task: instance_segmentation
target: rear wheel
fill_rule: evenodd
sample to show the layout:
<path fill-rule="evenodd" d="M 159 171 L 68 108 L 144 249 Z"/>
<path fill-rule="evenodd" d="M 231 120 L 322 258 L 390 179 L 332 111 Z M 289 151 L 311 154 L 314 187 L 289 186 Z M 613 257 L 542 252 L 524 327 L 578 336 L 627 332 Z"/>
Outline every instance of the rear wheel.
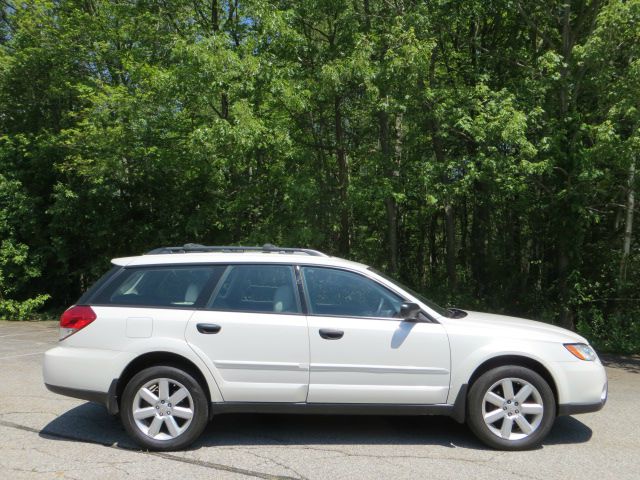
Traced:
<path fill-rule="evenodd" d="M 491 370 L 480 376 L 470 389 L 468 400 L 468 425 L 480 440 L 491 447 L 503 450 L 520 450 L 529 449 L 539 445 L 549 432 L 553 424 L 556 412 L 554 395 L 548 383 L 537 373 L 527 368 L 518 366 L 503 366 Z"/>
<path fill-rule="evenodd" d="M 175 367 L 163 366 L 154 366 L 141 371 L 130 380 L 124 390 L 121 407 L 121 417 L 124 427 L 137 443 L 150 450 L 164 451 L 185 448 L 197 439 L 207 424 L 208 414 L 208 404 L 206 396 L 201 386 L 190 374 Z"/>

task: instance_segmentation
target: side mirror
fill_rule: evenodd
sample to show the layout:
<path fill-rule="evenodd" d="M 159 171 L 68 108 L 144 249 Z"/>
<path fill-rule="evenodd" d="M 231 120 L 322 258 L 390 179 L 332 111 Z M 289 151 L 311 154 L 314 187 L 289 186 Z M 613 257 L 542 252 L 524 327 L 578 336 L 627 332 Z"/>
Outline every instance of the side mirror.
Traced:
<path fill-rule="evenodd" d="M 420 311 L 421 313 L 421 308 L 417 303 L 406 302 L 401 305 L 399 317 L 406 321 L 417 321 Z"/>

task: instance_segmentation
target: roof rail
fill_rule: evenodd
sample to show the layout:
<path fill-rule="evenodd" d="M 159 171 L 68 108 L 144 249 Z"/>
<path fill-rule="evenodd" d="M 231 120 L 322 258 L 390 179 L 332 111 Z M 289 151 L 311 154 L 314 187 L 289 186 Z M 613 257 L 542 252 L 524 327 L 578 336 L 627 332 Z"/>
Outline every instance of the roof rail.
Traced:
<path fill-rule="evenodd" d="M 315 250 L 303 248 L 298 248 L 278 247 L 272 244 L 265 244 L 261 247 L 253 246 L 208 246 L 192 243 L 188 243 L 182 246 L 168 247 L 162 247 L 154 249 L 145 253 L 145 255 L 183 253 L 210 252 L 247 252 L 278 253 L 282 254 L 291 253 L 299 253 L 314 256 L 328 256 L 322 252 Z"/>

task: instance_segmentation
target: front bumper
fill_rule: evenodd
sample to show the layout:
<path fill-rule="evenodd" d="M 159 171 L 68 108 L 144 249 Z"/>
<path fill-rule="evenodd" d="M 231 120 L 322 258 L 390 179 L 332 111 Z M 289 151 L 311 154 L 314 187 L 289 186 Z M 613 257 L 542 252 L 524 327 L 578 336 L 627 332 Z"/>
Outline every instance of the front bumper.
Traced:
<path fill-rule="evenodd" d="M 584 413 L 589 413 L 598 411 L 602 409 L 606 403 L 608 398 L 608 382 L 605 382 L 601 395 L 600 400 L 596 402 L 582 403 L 567 403 L 558 405 L 558 416 L 567 415 L 572 415 Z"/>
<path fill-rule="evenodd" d="M 569 415 L 573 415 L 578 414 L 595 412 L 601 410 L 604 406 L 606 402 L 595 402 L 597 403 L 583 404 L 566 404 L 558 406 L 558 416 Z"/>

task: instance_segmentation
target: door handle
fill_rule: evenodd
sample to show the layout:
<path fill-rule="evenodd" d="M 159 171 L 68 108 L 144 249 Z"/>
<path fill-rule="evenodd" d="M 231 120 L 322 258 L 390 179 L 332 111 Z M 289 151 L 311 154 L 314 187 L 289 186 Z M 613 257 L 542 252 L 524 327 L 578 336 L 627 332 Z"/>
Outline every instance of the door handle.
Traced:
<path fill-rule="evenodd" d="M 216 334 L 221 331 L 221 326 L 216 324 L 202 323 L 198 323 L 196 326 L 198 332 L 205 334 Z"/>
<path fill-rule="evenodd" d="M 344 334 L 344 331 L 331 329 L 319 329 L 319 334 L 323 339 L 334 340 L 342 338 Z"/>

